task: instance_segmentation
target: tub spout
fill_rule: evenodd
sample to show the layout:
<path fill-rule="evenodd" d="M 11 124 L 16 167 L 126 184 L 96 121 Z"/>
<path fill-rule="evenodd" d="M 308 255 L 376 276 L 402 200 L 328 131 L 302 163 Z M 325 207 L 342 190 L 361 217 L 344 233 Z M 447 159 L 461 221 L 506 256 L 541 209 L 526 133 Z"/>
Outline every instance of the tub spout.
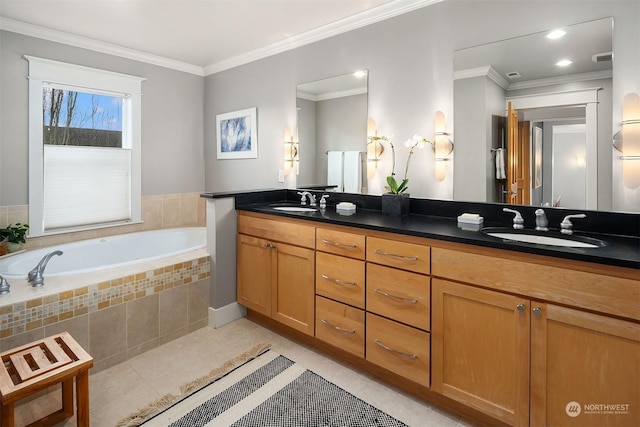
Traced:
<path fill-rule="evenodd" d="M 7 280 L 1 275 L 0 276 L 0 295 L 9 293 L 10 291 L 10 286 Z"/>
<path fill-rule="evenodd" d="M 45 268 L 51 257 L 55 255 L 63 255 L 63 251 L 57 250 L 51 252 L 44 256 L 36 266 L 28 274 L 28 283 L 35 287 L 39 287 L 44 285 L 44 278 L 43 276 Z"/>

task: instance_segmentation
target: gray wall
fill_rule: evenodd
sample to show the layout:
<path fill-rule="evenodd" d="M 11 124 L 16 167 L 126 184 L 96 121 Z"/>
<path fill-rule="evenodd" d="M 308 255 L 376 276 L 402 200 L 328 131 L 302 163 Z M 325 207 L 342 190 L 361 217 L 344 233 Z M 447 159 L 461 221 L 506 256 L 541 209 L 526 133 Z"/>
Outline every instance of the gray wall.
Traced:
<path fill-rule="evenodd" d="M 331 150 L 346 151 L 366 151 L 367 125 L 367 94 L 361 94 L 316 102 L 316 148 L 315 152 L 316 160 L 316 180 L 311 183 L 326 184 L 327 180 L 328 158 L 326 153 Z"/>
<path fill-rule="evenodd" d="M 608 0 L 576 2 L 572 0 L 548 1 L 490 1 L 448 0 L 391 19 L 206 77 L 205 90 L 205 120 L 206 190 L 217 191 L 293 186 L 296 182 L 288 180 L 283 184 L 277 183 L 277 170 L 281 168 L 281 136 L 285 126 L 293 127 L 296 121 L 295 98 L 295 84 L 343 74 L 359 69 L 369 69 L 369 116 L 376 120 L 380 133 L 393 136 L 396 147 L 416 133 L 433 139 L 435 110 L 444 111 L 448 131 L 453 131 L 453 55 L 455 50 L 540 31 L 554 27 L 612 16 L 615 24 L 613 42 L 615 56 L 613 90 L 613 124 L 621 121 L 621 104 L 625 92 L 640 92 L 640 52 L 637 47 L 640 41 L 640 2 Z M 215 160 L 215 115 L 253 106 L 258 107 L 258 158 L 249 160 Z M 453 174 L 448 174 L 444 182 L 434 182 L 432 154 L 424 150 L 414 155 L 409 175 L 411 195 L 419 197 L 450 198 L 453 193 Z M 370 192 L 382 192 L 383 180 L 390 170 L 390 157 L 385 155 L 373 181 L 369 183 Z M 399 150 L 397 162 L 403 170 L 407 151 Z M 601 154 L 604 162 L 611 162 L 611 151 Z"/>
<path fill-rule="evenodd" d="M 204 81 L 203 77 L 39 39 L 1 30 L 0 38 L 0 206 L 28 204 L 28 63 L 22 55 L 29 55 L 143 77 L 147 79 L 142 85 L 142 195 L 148 195 L 204 191 L 203 126 Z"/>

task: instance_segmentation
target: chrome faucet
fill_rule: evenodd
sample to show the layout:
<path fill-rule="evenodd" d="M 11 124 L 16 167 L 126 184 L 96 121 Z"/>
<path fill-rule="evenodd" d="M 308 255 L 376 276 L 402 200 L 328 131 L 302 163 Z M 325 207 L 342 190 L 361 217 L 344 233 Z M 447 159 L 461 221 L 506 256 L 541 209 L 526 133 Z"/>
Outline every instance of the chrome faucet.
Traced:
<path fill-rule="evenodd" d="M 308 197 L 310 206 L 316 206 L 316 199 L 315 195 L 314 195 L 308 191 L 303 191 L 305 192 L 298 192 L 299 195 L 301 195 L 301 204 L 304 205 L 306 204 L 306 197 Z"/>
<path fill-rule="evenodd" d="M 327 194 L 323 195 L 322 194 L 319 204 L 321 209 L 325 209 L 326 207 L 327 199 L 328 199 L 331 197 Z"/>
<path fill-rule="evenodd" d="M 587 216 L 584 214 L 575 214 L 573 215 L 567 215 L 560 224 L 561 229 L 561 233 L 569 235 L 573 234 L 572 226 L 573 226 L 572 222 L 569 220 L 573 219 L 584 218 Z"/>
<path fill-rule="evenodd" d="M 39 287 L 44 285 L 44 279 L 43 275 L 47 264 L 51 258 L 55 255 L 63 255 L 63 251 L 57 250 L 49 253 L 43 257 L 40 261 L 28 274 L 28 283 L 35 287 Z"/>
<path fill-rule="evenodd" d="M 7 280 L 1 275 L 0 276 L 0 295 L 6 294 L 10 292 L 10 286 Z"/>
<path fill-rule="evenodd" d="M 535 211 L 536 219 L 536 228 L 534 228 L 538 231 L 548 231 L 548 220 L 545 213 L 543 209 L 538 209 Z"/>
<path fill-rule="evenodd" d="M 515 214 L 513 221 L 513 228 L 516 229 L 523 229 L 524 227 L 524 220 L 519 211 L 513 209 L 507 208 L 503 208 L 503 211 Z"/>

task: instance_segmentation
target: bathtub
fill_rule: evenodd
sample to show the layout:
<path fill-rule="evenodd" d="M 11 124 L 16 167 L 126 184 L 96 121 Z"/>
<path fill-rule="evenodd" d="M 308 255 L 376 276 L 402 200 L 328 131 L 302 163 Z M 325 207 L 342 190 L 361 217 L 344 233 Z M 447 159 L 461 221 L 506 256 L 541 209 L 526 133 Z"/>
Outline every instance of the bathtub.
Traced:
<path fill-rule="evenodd" d="M 99 312 L 112 309 L 123 315 L 122 306 L 127 305 L 127 316 L 135 314 L 147 319 L 165 315 L 164 309 L 160 311 L 160 301 L 172 301 L 172 311 L 179 302 L 185 306 L 179 319 L 189 319 L 189 324 L 175 326 L 181 330 L 171 330 L 171 322 L 165 323 L 157 338 L 165 338 L 207 324 L 207 317 L 211 260 L 206 247 L 206 227 L 192 227 L 140 232 L 125 234 L 55 245 L 0 258 L 0 274 L 10 282 L 10 292 L 0 296 L 0 340 L 21 334 L 42 336 L 60 323 L 69 321 L 88 322 L 88 314 L 100 317 Z M 44 273 L 44 286 L 34 287 L 27 282 L 27 274 L 46 254 L 55 250 L 62 250 L 64 255 L 51 257 Z M 175 300 L 175 295 L 182 295 L 182 299 Z M 137 328 L 134 321 L 130 328 Z"/>
<path fill-rule="evenodd" d="M 25 252 L 0 259 L 0 274 L 7 279 L 27 279 L 28 272 L 34 268 L 43 257 L 51 251 L 58 250 L 63 251 L 63 255 L 51 257 L 46 267 L 44 274 L 45 278 L 93 272 L 125 266 L 177 255 L 206 247 L 206 227 L 201 227 L 168 229 L 131 233 L 62 244 Z"/>

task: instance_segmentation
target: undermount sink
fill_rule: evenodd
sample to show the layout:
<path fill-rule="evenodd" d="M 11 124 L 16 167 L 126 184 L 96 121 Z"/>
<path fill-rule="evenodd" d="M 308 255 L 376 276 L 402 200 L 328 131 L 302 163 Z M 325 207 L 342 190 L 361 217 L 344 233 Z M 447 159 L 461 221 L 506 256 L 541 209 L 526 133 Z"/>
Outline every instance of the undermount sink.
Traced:
<path fill-rule="evenodd" d="M 313 208 L 298 206 L 280 206 L 272 208 L 275 210 L 287 212 L 315 212 L 318 210 L 314 208 Z"/>
<path fill-rule="evenodd" d="M 560 235 L 555 236 L 551 235 L 544 235 L 549 232 L 541 232 L 530 230 L 508 230 L 484 229 L 483 232 L 488 235 L 502 240 L 559 247 L 576 248 L 597 248 L 605 246 L 605 242 L 598 239 L 581 236 L 570 235 L 566 236 Z"/>

